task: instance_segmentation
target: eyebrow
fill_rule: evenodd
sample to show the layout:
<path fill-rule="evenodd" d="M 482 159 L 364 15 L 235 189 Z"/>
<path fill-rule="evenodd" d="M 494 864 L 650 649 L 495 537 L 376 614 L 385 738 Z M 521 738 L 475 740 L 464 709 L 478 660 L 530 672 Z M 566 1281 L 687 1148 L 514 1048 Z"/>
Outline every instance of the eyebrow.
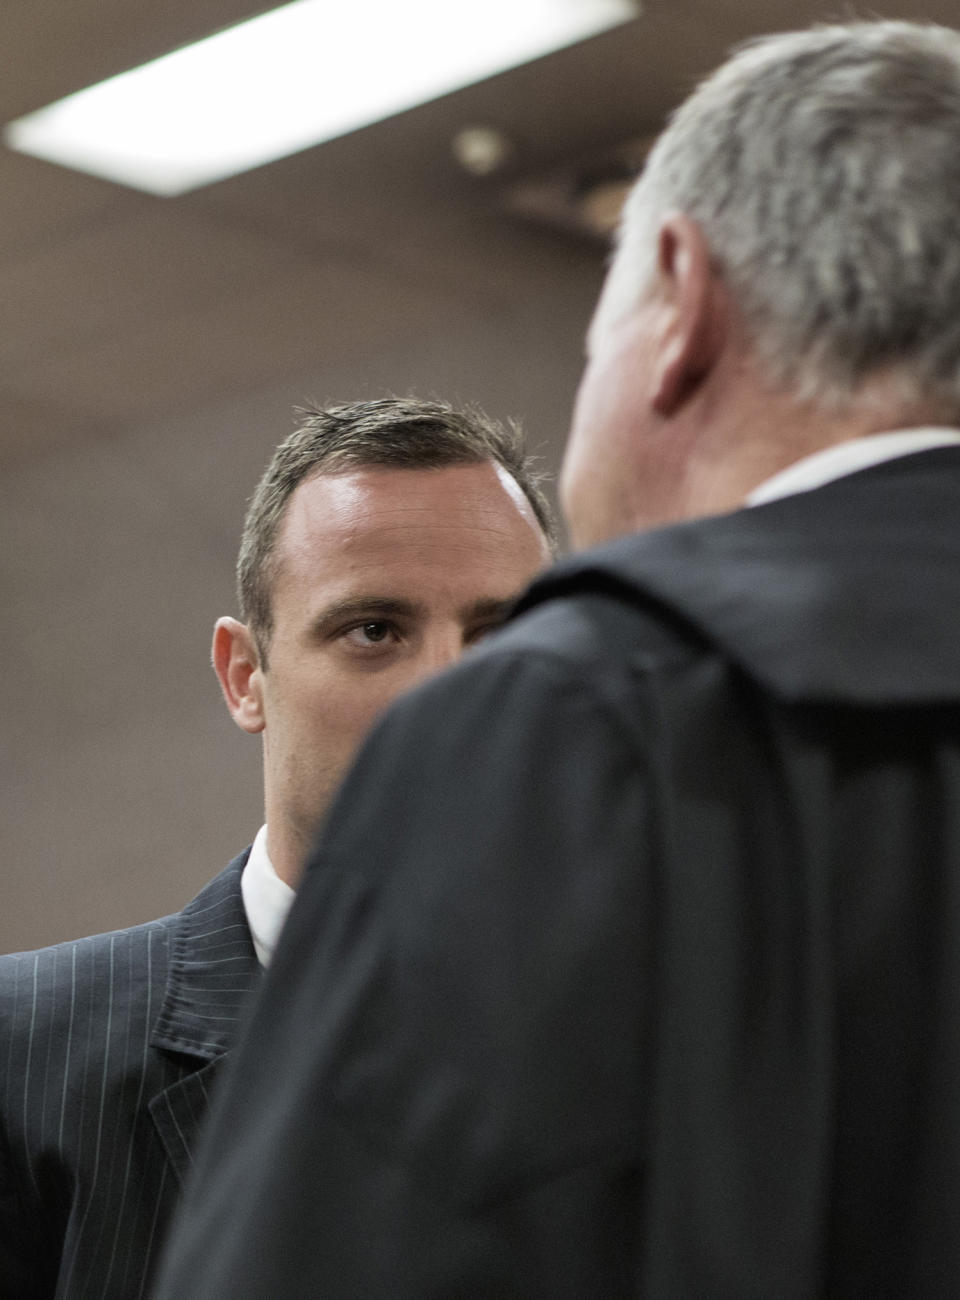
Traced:
<path fill-rule="evenodd" d="M 461 614 L 466 616 L 465 621 L 491 619 L 502 620 L 512 608 L 521 593 L 522 587 L 515 595 L 507 598 L 497 599 L 493 598 L 480 600 L 461 610 Z"/>
<path fill-rule="evenodd" d="M 370 595 L 348 597 L 327 606 L 313 619 L 312 630 L 318 633 L 323 633 L 343 624 L 353 618 L 373 620 L 390 617 L 415 618 L 425 613 L 425 607 L 422 603 L 390 597 Z M 461 608 L 458 612 L 464 622 L 488 619 L 502 619 L 515 604 L 516 596 L 501 598 L 485 598 Z"/>

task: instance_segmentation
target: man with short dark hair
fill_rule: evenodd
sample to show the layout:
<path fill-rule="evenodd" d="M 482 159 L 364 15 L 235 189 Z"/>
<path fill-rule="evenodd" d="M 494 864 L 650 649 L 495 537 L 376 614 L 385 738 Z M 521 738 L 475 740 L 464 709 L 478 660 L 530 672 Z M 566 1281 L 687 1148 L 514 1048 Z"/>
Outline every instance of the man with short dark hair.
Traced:
<path fill-rule="evenodd" d="M 238 558 L 238 595 L 243 622 L 222 617 L 214 630 L 213 661 L 228 707 L 241 729 L 263 733 L 265 806 L 272 866 L 281 881 L 294 885 L 321 816 L 371 721 L 396 694 L 447 663 L 500 622 L 526 579 L 546 563 L 554 540 L 550 512 L 517 435 L 478 412 L 462 413 L 440 403 L 388 399 L 302 413 L 302 426 L 279 447 L 250 504 Z"/>
<path fill-rule="evenodd" d="M 0 1296 L 14 1300 L 78 1297 L 125 1300 L 145 1294 L 210 1095 L 261 967 L 267 965 L 299 878 L 302 857 L 344 770 L 373 719 L 396 694 L 452 661 L 499 622 L 513 599 L 551 554 L 550 515 L 517 435 L 476 412 L 460 413 L 442 403 L 387 399 L 304 412 L 300 427 L 279 446 L 250 503 L 237 567 L 241 621 L 222 617 L 216 625 L 212 658 L 228 707 L 240 728 L 263 737 L 266 822 L 253 843 L 175 917 L 38 951 L 0 958 Z"/>
<path fill-rule="evenodd" d="M 596 545 L 537 581 L 513 622 L 466 661 L 390 709 L 363 750 L 329 818 L 202 1153 L 158 1300 L 324 1296 L 324 1300 L 717 1298 L 948 1297 L 960 1294 L 960 87 L 960 32 L 882 21 L 820 28 L 754 42 L 705 82 L 670 121 L 629 200 L 617 252 L 595 318 L 562 479 L 562 499 L 578 546 Z"/>

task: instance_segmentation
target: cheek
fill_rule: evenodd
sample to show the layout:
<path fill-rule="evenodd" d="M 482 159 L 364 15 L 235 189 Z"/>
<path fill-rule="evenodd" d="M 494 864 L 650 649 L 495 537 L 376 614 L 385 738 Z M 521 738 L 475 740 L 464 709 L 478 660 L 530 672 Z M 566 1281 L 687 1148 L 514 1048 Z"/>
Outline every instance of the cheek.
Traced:
<path fill-rule="evenodd" d="M 610 434 L 614 411 L 611 407 L 609 386 L 605 385 L 603 376 L 592 362 L 585 372 L 578 391 L 575 403 L 570 435 L 564 457 L 559 484 L 559 498 L 575 544 L 580 547 L 593 540 L 593 520 L 601 506 L 604 493 L 604 483 L 613 459 Z"/>
<path fill-rule="evenodd" d="M 352 750 L 358 746 L 381 713 L 404 687 L 405 681 L 396 679 L 393 673 L 354 676 L 351 680 L 334 684 L 316 701 L 310 717 L 315 735 L 314 745 L 341 751 Z"/>
<path fill-rule="evenodd" d="M 401 690 L 403 686 L 389 686 L 385 683 L 377 683 L 357 695 L 352 701 L 351 707 L 342 713 L 344 734 L 348 734 L 354 744 L 359 744 L 369 731 L 377 719 Z"/>
<path fill-rule="evenodd" d="M 586 445 L 589 440 L 588 433 L 590 425 L 589 412 L 592 404 L 591 383 L 591 369 L 589 365 L 581 380 L 576 395 L 572 415 L 570 431 L 564 453 L 559 485 L 561 500 L 574 490 L 585 460 Z"/>
<path fill-rule="evenodd" d="M 329 689 L 321 693 L 301 694 L 295 707 L 280 720 L 271 733 L 274 750 L 274 762 L 281 772 L 291 796 L 311 815 L 323 804 L 336 784 L 340 781 L 368 730 L 377 710 L 370 702 L 357 693 L 344 690 Z"/>
<path fill-rule="evenodd" d="M 301 790 L 308 800 L 340 779 L 377 718 L 408 683 L 406 674 L 400 671 L 368 673 L 345 670 L 326 662 L 322 671 L 299 676 L 296 685 L 283 694 L 282 700 L 275 698 L 266 730 L 274 764 L 286 773 L 286 779 Z"/>

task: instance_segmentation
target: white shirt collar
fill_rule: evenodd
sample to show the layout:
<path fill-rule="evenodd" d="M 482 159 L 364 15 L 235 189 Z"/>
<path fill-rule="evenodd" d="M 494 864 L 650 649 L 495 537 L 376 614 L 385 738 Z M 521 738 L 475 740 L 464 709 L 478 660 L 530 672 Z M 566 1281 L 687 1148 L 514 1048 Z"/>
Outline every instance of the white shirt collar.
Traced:
<path fill-rule="evenodd" d="M 797 493 L 810 490 L 859 470 L 905 455 L 941 446 L 960 443 L 960 430 L 944 428 L 923 428 L 875 434 L 852 439 L 804 457 L 763 482 L 746 497 L 747 506 L 758 505 Z"/>
<path fill-rule="evenodd" d="M 257 957 L 262 966 L 266 967 L 271 959 L 277 940 L 295 896 L 295 891 L 277 875 L 269 856 L 267 845 L 267 825 L 260 827 L 241 877 L 242 898 Z"/>

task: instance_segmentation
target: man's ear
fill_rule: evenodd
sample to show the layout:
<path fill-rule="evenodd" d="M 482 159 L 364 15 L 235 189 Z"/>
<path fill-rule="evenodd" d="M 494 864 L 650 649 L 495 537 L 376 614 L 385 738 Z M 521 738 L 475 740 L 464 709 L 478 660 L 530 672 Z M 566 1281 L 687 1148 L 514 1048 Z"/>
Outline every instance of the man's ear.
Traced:
<path fill-rule="evenodd" d="M 253 635 L 247 626 L 232 617 L 221 617 L 215 625 L 212 648 L 212 661 L 227 706 L 234 721 L 247 733 L 256 734 L 263 731 L 265 724 L 260 658 Z"/>
<path fill-rule="evenodd" d="M 672 416 L 697 389 L 713 368 L 723 349 L 726 335 L 726 300 L 722 285 L 711 263 L 709 248 L 699 226 L 682 212 L 667 215 L 660 227 L 657 252 L 661 293 L 662 329 L 652 402 L 657 412 L 666 417 Z"/>

